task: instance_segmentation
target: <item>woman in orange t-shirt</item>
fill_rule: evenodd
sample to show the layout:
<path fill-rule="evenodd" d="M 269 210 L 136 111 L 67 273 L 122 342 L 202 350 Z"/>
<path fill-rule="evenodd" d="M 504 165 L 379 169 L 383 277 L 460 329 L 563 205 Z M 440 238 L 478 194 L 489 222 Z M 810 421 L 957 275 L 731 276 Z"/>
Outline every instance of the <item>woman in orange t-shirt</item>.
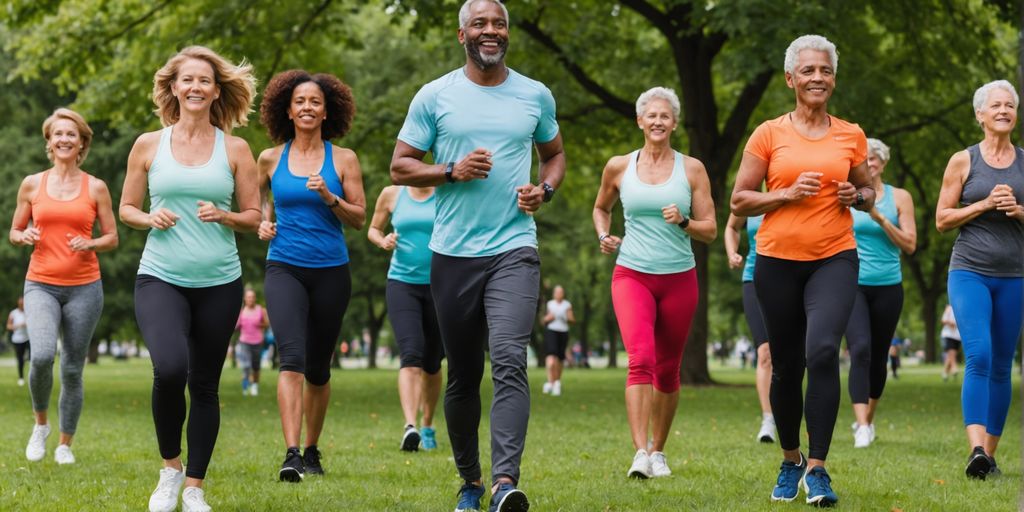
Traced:
<path fill-rule="evenodd" d="M 732 213 L 739 216 L 766 215 L 758 233 L 754 284 L 768 331 L 773 370 L 770 400 L 785 458 L 771 499 L 788 502 L 796 498 L 802 478 L 808 504 L 831 505 L 838 501 L 824 467 L 840 403 L 839 348 L 857 291 L 858 261 L 849 207 L 870 211 L 875 197 L 866 163 L 867 141 L 859 126 L 829 115 L 826 106 L 834 88 L 838 57 L 834 45 L 822 36 L 807 35 L 794 40 L 786 51 L 785 68 L 786 84 L 796 92 L 796 107 L 792 112 L 761 124 L 748 139 L 731 200 Z M 805 409 L 809 442 L 808 459 L 800 453 L 800 422 Z M 806 407 L 801 393 L 805 367 L 808 375 Z M 761 182 L 767 182 L 767 192 L 760 192 Z"/>
<path fill-rule="evenodd" d="M 46 439 L 50 433 L 47 414 L 53 382 L 53 369 L 59 334 L 61 341 L 61 390 L 59 402 L 60 442 L 54 453 L 57 464 L 69 464 L 75 461 L 70 447 L 82 409 L 83 395 L 82 373 L 92 336 L 103 307 L 103 293 L 97 253 L 113 250 L 118 243 L 109 190 L 103 181 L 84 172 L 80 167 L 89 150 L 93 132 L 80 114 L 61 107 L 43 122 L 47 156 L 54 165 L 48 170 L 27 176 L 20 186 L 9 238 L 14 246 L 34 246 L 24 286 L 24 304 L 30 343 L 31 363 L 29 386 L 35 418 L 33 431 L 25 451 L 27 460 L 39 462 L 46 454 Z M 100 237 L 93 238 L 93 225 L 97 219 L 100 225 Z"/>

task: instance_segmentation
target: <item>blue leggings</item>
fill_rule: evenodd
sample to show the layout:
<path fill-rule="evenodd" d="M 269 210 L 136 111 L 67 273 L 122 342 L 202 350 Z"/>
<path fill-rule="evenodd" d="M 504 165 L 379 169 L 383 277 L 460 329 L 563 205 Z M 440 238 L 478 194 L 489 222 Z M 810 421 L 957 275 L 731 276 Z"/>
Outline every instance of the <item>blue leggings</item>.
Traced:
<path fill-rule="evenodd" d="M 1012 277 L 991 277 L 965 270 L 953 270 L 948 275 L 948 294 L 961 335 L 966 362 L 961 397 L 965 425 L 984 425 L 988 434 L 996 436 L 1001 435 L 1007 416 L 1012 394 L 1011 375 L 1013 357 L 1021 330 L 1024 310 L 1024 278 Z"/>

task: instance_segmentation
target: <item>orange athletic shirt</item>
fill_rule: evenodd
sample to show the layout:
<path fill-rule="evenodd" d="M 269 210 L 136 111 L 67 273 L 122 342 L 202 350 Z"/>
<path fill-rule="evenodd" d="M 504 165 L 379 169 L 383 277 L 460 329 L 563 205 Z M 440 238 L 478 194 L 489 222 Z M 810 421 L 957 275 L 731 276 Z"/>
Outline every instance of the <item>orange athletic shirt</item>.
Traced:
<path fill-rule="evenodd" d="M 67 244 L 75 235 L 91 239 L 93 226 L 97 215 L 96 201 L 89 194 L 89 175 L 83 172 L 81 178 L 81 190 L 76 198 L 64 202 L 50 197 L 47 192 L 48 172 L 44 172 L 37 192 L 31 203 L 31 217 L 34 224 L 40 231 L 40 239 L 33 250 L 26 277 L 30 281 L 59 286 L 73 286 L 91 283 L 100 279 L 100 269 L 96 253 L 92 251 L 74 252 Z"/>
<path fill-rule="evenodd" d="M 808 261 L 823 259 L 843 251 L 856 248 L 850 210 L 838 203 L 838 182 L 848 181 L 850 170 L 867 159 L 867 143 L 865 135 L 858 125 L 830 116 L 831 125 L 827 134 L 819 139 L 811 140 L 798 133 L 787 114 L 763 123 L 753 132 L 745 148 L 746 152 L 769 163 L 766 178 L 768 192 L 790 187 L 801 173 L 811 171 L 823 173 L 819 195 L 787 204 L 766 214 L 756 237 L 756 254 L 789 260 Z"/>

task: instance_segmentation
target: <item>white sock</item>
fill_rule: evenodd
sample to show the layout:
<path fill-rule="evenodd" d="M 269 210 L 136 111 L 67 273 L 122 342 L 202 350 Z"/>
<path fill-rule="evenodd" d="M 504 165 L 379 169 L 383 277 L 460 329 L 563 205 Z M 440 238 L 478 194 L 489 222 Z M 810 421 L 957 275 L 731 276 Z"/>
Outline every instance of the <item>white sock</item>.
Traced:
<path fill-rule="evenodd" d="M 774 418 L 773 413 L 769 412 L 763 412 L 762 414 L 763 420 L 772 421 L 770 422 L 774 423 Z"/>

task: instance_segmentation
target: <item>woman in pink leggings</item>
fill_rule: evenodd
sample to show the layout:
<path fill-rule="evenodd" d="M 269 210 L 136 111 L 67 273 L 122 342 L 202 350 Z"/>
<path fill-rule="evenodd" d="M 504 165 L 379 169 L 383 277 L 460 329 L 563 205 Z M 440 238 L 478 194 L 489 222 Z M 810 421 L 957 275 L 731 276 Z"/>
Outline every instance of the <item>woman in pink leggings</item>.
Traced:
<path fill-rule="evenodd" d="M 704 165 L 698 160 L 673 150 L 669 138 L 677 126 L 680 104 L 673 90 L 657 87 L 642 94 L 636 104 L 638 126 L 643 130 L 645 142 L 642 148 L 629 154 L 612 157 L 606 165 L 593 213 L 593 218 L 602 252 L 608 254 L 618 252 L 612 283 L 612 300 L 629 360 L 625 398 L 635 454 L 627 476 L 644 479 L 671 475 L 663 450 L 678 403 L 682 355 L 698 299 L 698 287 L 691 238 L 708 244 L 716 237 L 717 229 L 709 181 Z M 625 235 L 621 238 L 610 234 L 612 206 L 621 199 L 625 218 Z"/>

